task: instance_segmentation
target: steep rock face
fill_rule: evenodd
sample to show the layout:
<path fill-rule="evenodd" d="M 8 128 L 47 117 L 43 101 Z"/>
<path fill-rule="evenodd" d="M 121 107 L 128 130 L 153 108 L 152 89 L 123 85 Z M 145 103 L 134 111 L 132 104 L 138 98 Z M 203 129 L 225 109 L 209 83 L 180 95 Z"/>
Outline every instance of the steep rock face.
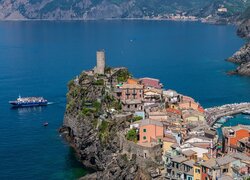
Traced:
<path fill-rule="evenodd" d="M 238 51 L 234 53 L 232 57 L 228 58 L 228 61 L 239 64 L 245 63 L 250 61 L 250 43 L 245 44 L 243 47 L 241 47 Z"/>
<path fill-rule="evenodd" d="M 116 99 L 112 98 L 112 95 L 104 84 L 107 79 L 105 76 L 89 76 L 83 73 L 82 73 L 79 79 L 70 81 L 68 85 L 69 89 L 67 96 L 67 105 L 63 125 L 60 131 L 66 139 L 76 151 L 80 161 L 86 166 L 95 170 L 96 170 L 96 173 L 84 177 L 83 179 L 93 178 L 100 179 L 135 179 L 138 177 L 143 177 L 141 169 L 136 165 L 136 157 L 129 159 L 126 155 L 121 153 L 121 149 L 120 142 L 121 144 L 120 134 L 124 129 L 129 127 L 128 118 L 114 118 L 111 114 L 107 114 L 107 109 L 111 107 L 119 107 Z"/>
<path fill-rule="evenodd" d="M 250 7 L 246 9 L 246 10 L 241 16 L 239 25 L 237 31 L 238 36 L 239 36 L 246 39 L 248 42 L 236 52 L 230 58 L 226 59 L 231 62 L 239 64 L 239 65 L 235 71 L 231 72 L 233 74 L 238 74 L 243 75 L 250 76 L 250 44 L 249 40 L 250 36 Z"/>
<path fill-rule="evenodd" d="M 239 66 L 236 71 L 238 74 L 243 75 L 250 76 L 250 62 L 246 62 L 248 63 L 244 63 Z"/>
<path fill-rule="evenodd" d="M 228 58 L 227 60 L 234 63 L 239 64 L 239 65 L 235 71 L 231 72 L 233 74 L 237 74 L 249 76 L 250 74 L 250 66 L 249 68 L 250 60 L 250 43 L 247 43 L 236 52 L 234 53 L 232 57 Z"/>
<path fill-rule="evenodd" d="M 249 19 L 244 21 L 239 25 L 239 26 L 237 30 L 237 35 L 243 38 L 250 38 L 250 21 Z"/>

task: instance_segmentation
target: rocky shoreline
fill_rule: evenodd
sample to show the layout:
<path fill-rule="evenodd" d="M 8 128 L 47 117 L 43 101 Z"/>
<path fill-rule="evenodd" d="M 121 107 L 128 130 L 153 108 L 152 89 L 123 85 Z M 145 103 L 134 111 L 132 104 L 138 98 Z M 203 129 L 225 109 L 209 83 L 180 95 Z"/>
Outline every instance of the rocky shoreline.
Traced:
<path fill-rule="evenodd" d="M 249 40 L 250 36 L 250 21 L 247 17 L 247 19 L 241 20 L 238 27 L 237 31 L 237 35 L 242 38 L 246 39 L 246 44 L 237 51 L 230 57 L 226 60 L 228 61 L 239 65 L 236 70 L 230 71 L 229 74 L 237 74 L 245 76 L 250 76 L 250 44 Z"/>
<path fill-rule="evenodd" d="M 232 57 L 228 58 L 227 61 L 234 63 L 239 65 L 236 70 L 229 72 L 229 74 L 237 74 L 241 75 L 250 76 L 250 43 L 247 43 L 236 52 L 234 53 Z"/>

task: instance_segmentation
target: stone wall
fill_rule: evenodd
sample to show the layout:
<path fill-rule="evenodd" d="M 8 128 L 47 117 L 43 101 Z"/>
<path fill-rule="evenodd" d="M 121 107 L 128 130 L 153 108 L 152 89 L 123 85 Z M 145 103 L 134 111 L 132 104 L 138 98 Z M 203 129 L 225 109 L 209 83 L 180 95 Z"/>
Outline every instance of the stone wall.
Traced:
<path fill-rule="evenodd" d="M 133 157 L 131 156 L 136 155 L 136 159 L 137 163 L 138 164 L 142 167 L 147 167 L 161 165 L 162 161 L 162 149 L 160 144 L 156 145 L 152 147 L 148 147 L 139 145 L 133 142 L 129 141 L 124 138 L 124 135 L 121 134 L 120 141 L 121 144 L 120 145 L 122 152 L 128 155 L 128 157 Z"/>

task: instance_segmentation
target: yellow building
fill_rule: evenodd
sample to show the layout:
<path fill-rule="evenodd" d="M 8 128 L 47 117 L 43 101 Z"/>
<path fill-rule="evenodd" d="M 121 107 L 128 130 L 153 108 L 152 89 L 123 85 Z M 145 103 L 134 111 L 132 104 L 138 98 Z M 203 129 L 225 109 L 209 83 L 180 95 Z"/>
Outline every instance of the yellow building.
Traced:
<path fill-rule="evenodd" d="M 202 179 L 201 172 L 202 174 L 201 169 L 201 168 L 199 164 L 194 164 L 193 168 L 194 174 L 193 178 L 194 176 L 194 180 L 201 180 Z"/>
<path fill-rule="evenodd" d="M 163 154 L 164 153 L 171 150 L 172 149 L 171 146 L 176 143 L 177 143 L 176 139 L 173 135 L 169 134 L 164 134 L 166 135 L 162 138 L 163 144 L 163 148 L 162 146 L 163 150 Z"/>

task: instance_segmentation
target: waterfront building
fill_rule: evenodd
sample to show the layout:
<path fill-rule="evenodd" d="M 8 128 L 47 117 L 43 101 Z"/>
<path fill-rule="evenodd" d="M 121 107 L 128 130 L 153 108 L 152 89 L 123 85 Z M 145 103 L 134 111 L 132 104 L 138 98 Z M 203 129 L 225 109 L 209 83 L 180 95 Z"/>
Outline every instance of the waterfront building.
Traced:
<path fill-rule="evenodd" d="M 249 148 L 245 147 L 247 146 L 244 147 L 244 143 L 240 143 L 245 141 L 245 137 L 248 141 L 248 139 L 250 136 L 250 126 L 244 125 L 236 125 L 238 126 L 228 127 L 224 127 L 222 128 L 223 136 L 223 153 L 248 151 L 249 153 Z M 241 142 L 239 141 L 242 140 Z M 248 144 L 249 146 L 249 143 Z"/>
<path fill-rule="evenodd" d="M 238 152 L 240 152 L 244 153 L 249 156 L 250 156 L 250 137 L 247 137 L 240 139 L 237 144 L 237 148 Z"/>

